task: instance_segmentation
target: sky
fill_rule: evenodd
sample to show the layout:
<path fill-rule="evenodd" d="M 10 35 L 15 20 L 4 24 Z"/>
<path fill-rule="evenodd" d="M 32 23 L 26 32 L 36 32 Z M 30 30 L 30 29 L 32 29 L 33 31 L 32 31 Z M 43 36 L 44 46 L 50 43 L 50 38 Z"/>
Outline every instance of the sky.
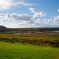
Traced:
<path fill-rule="evenodd" d="M 30 28 L 45 27 L 59 27 L 59 0 L 0 0 L 0 25 L 1 25 L 5 26 L 9 28 L 29 28 L 30 26 Z"/>

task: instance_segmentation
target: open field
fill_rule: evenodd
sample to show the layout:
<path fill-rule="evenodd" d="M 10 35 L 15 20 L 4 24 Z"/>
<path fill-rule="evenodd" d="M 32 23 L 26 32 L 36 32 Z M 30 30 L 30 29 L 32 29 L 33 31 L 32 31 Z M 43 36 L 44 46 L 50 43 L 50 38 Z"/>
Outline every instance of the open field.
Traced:
<path fill-rule="evenodd" d="M 0 43 L 0 59 L 59 59 L 59 48 L 48 47 L 46 46 L 47 47 L 33 45 L 29 44 L 21 44 L 15 43 L 17 44 L 13 43 L 1 42 Z"/>
<path fill-rule="evenodd" d="M 55 34 L 57 33 L 47 33 L 33 34 L 25 34 L 27 33 L 23 34 L 19 35 L 21 34 L 9 34 L 3 33 L 5 34 L 0 34 L 0 59 L 59 59 L 59 48 L 56 47 L 59 47 L 59 33 Z M 55 47 L 50 47 L 53 46 Z"/>

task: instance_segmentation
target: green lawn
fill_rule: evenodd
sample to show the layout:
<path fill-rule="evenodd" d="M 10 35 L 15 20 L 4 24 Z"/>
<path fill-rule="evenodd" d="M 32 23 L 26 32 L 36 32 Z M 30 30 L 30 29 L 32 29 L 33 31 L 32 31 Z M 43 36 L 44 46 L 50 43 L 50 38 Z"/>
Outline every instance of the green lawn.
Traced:
<path fill-rule="evenodd" d="M 22 44 L 14 43 L 0 42 L 0 59 L 59 59 L 58 56 L 59 58 L 59 48 L 47 47 L 39 46 L 27 44 Z"/>

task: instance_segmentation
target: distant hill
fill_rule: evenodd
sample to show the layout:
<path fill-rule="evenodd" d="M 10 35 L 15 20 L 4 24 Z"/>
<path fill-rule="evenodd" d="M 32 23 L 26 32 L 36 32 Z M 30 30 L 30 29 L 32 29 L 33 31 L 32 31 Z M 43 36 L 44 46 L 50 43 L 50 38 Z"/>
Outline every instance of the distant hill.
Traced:
<path fill-rule="evenodd" d="M 0 26 L 0 32 L 2 32 L 9 31 L 7 30 L 9 29 L 4 26 Z"/>
<path fill-rule="evenodd" d="M 59 28 L 9 28 L 9 31 L 14 32 L 46 32 L 55 31 L 59 31 Z"/>
<path fill-rule="evenodd" d="M 44 32 L 55 31 L 59 31 L 59 28 L 54 27 L 56 28 L 7 28 L 4 26 L 0 26 L 0 32 L 6 32 L 10 33 L 23 32 Z"/>

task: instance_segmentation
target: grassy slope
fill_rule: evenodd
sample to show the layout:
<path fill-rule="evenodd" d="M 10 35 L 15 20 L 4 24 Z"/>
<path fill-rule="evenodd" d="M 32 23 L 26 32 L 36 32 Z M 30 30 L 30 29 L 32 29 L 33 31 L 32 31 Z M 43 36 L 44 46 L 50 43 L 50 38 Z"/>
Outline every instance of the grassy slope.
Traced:
<path fill-rule="evenodd" d="M 0 59 L 58 59 L 59 53 L 59 48 L 46 47 L 38 46 L 27 44 L 28 45 L 23 44 L 19 44 L 11 43 L 4 42 L 0 42 Z"/>

